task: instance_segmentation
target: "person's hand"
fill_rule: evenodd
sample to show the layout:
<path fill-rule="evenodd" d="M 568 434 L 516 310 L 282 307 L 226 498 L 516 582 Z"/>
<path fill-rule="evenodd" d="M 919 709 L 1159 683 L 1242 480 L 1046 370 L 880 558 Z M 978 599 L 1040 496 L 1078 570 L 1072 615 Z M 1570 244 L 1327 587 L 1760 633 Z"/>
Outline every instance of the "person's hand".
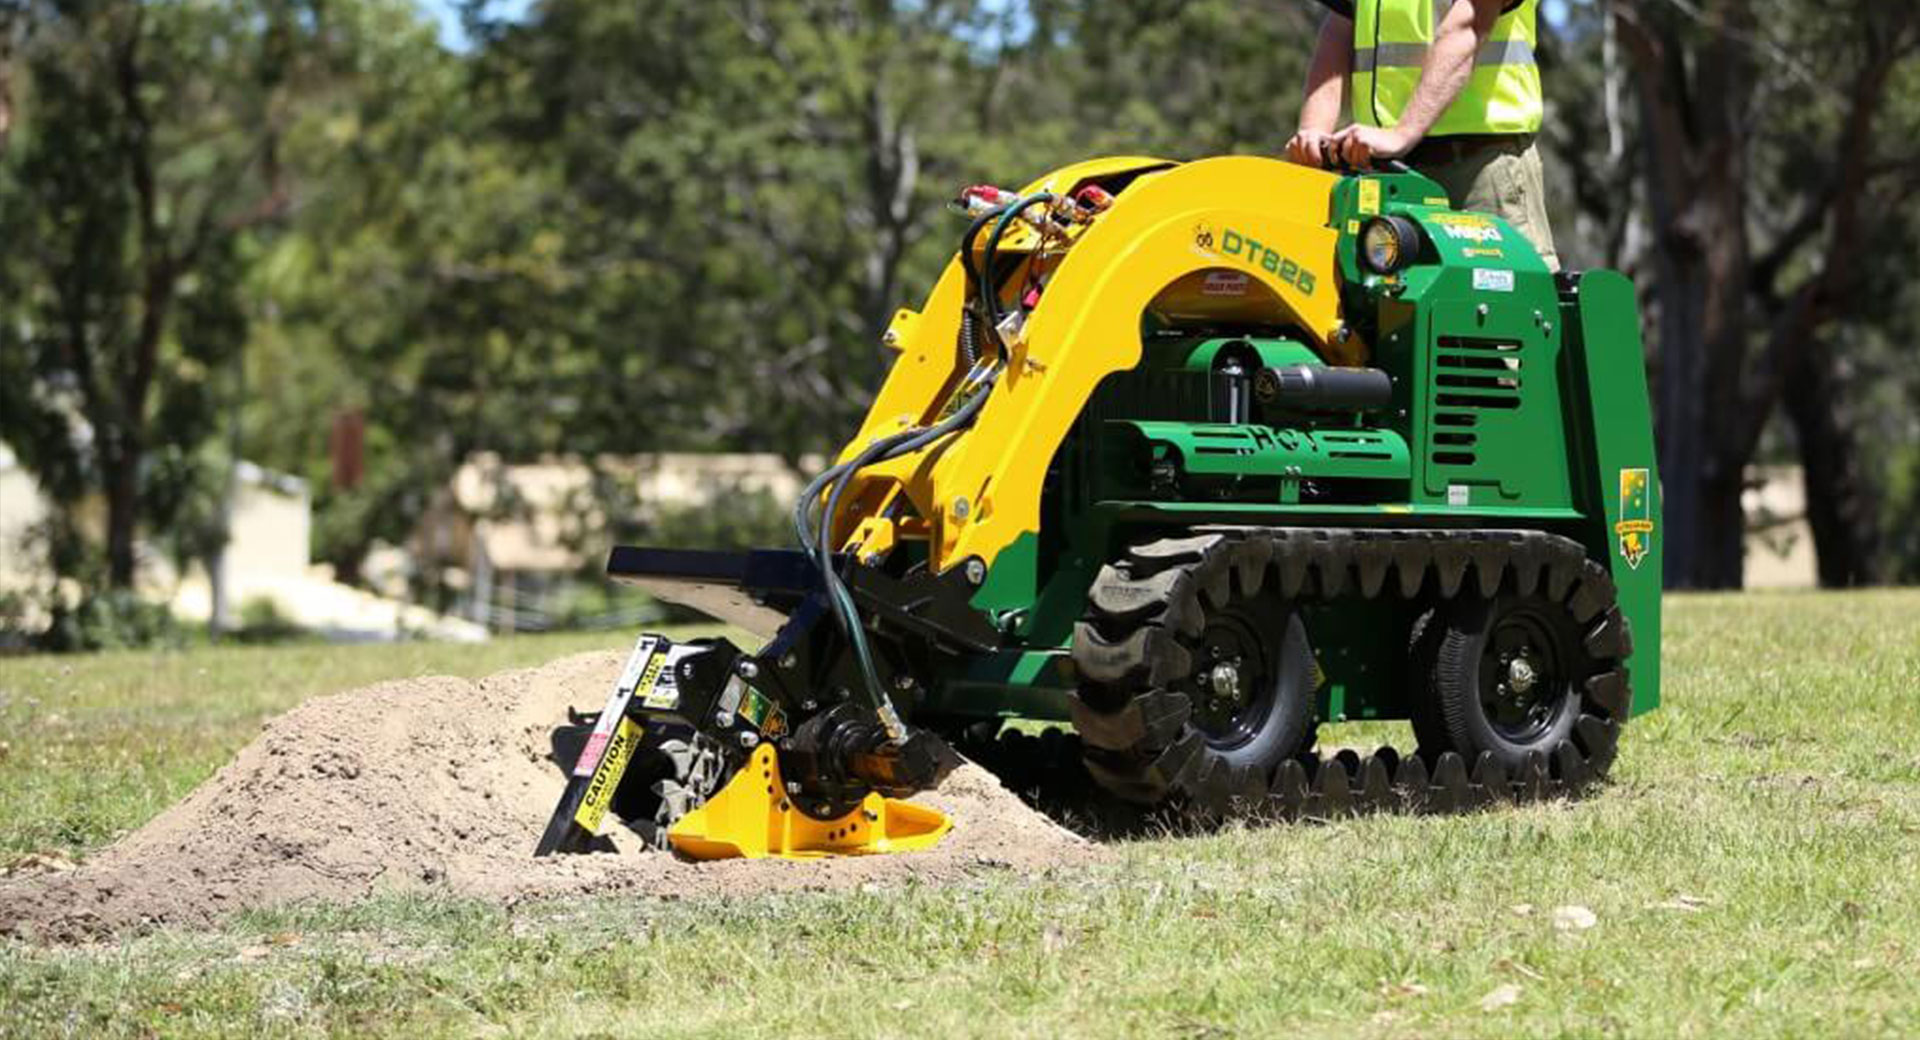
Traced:
<path fill-rule="evenodd" d="M 1368 169 L 1375 160 L 1402 158 L 1419 142 L 1398 129 L 1385 129 L 1354 124 L 1333 135 L 1328 145 L 1346 164 L 1355 168 Z"/>
<path fill-rule="evenodd" d="M 1291 162 L 1316 168 L 1328 167 L 1333 157 L 1331 146 L 1333 135 L 1321 131 L 1301 129 L 1286 143 L 1285 154 Z"/>

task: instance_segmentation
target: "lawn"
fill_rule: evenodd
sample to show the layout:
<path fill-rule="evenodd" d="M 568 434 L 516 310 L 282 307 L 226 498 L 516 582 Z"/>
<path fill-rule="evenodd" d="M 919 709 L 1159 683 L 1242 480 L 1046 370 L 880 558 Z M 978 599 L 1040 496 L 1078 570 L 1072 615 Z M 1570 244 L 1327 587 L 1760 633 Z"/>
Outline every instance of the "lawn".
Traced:
<path fill-rule="evenodd" d="M 1118 844 L 1110 863 L 1047 876 L 982 875 L 967 885 L 713 901 L 624 898 L 501 906 L 421 897 L 245 916 L 214 932 L 165 931 L 108 946 L 60 949 L 0 945 L 0 1035 L 653 1035 L 1478 1036 L 1920 1036 L 1920 592 L 1676 597 L 1668 607 L 1666 707 L 1629 728 L 1614 784 L 1593 799 L 1453 818 L 1381 818 Z M 0 865 L 27 854 L 83 857 L 185 793 L 250 738 L 263 718 L 307 696 L 388 677 L 438 672 L 472 675 L 620 642 L 610 635 L 508 640 L 488 646 L 199 650 L 177 654 L 0 660 Z"/>

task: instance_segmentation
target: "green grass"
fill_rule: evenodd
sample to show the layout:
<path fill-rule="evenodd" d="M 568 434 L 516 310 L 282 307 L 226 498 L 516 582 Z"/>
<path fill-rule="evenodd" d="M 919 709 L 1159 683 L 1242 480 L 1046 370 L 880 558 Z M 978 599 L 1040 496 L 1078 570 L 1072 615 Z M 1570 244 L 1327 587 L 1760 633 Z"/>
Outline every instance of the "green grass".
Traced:
<path fill-rule="evenodd" d="M 1595 799 L 1450 819 L 1384 818 L 1118 845 L 1113 863 L 1045 877 L 990 874 L 956 887 L 678 901 L 625 897 L 504 907 L 418 898 L 245 916 L 214 932 L 167 931 L 113 945 L 74 949 L 0 946 L 0 1034 L 658 1035 L 1483 1036 L 1914 1036 L 1920 1025 L 1920 593 L 1889 593 L 1675 598 L 1668 611 L 1666 708 L 1629 728 L 1616 783 Z M 0 662 L 0 850 L 87 852 L 177 797 L 248 738 L 263 716 L 311 693 L 419 671 L 480 672 L 615 642 L 614 638 L 527 640 L 476 648 L 294 649 Z M 1588 907 L 1599 922 L 1587 930 L 1557 930 L 1553 909 Z M 1484 999 L 1507 986 L 1514 1002 L 1488 1010 Z M 42 776 L 55 765 L 91 778 Z"/>

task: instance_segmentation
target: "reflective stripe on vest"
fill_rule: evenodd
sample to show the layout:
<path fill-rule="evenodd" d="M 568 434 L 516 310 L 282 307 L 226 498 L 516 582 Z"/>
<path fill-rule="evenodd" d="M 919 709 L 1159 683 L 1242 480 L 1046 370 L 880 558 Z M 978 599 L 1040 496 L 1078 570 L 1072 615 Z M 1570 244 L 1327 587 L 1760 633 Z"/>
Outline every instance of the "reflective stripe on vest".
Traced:
<path fill-rule="evenodd" d="M 1454 0 L 1358 0 L 1355 13 L 1353 66 L 1349 82 L 1354 119 L 1363 125 L 1389 127 L 1398 123 L 1418 84 L 1430 44 Z M 1534 50 L 1537 39 L 1537 0 L 1527 0 L 1498 19 L 1476 57 L 1473 73 L 1459 96 L 1429 131 L 1430 136 L 1458 134 L 1533 133 L 1541 127 L 1544 101 Z"/>

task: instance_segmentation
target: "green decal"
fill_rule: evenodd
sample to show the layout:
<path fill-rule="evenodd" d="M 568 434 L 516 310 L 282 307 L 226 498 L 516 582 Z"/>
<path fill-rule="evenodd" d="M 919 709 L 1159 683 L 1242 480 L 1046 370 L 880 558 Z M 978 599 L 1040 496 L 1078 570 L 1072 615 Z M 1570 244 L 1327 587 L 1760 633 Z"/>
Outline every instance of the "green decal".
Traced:
<path fill-rule="evenodd" d="M 785 732 L 786 725 L 784 715 L 768 698 L 752 688 L 748 688 L 737 713 L 752 726 L 768 737 L 776 737 Z"/>

